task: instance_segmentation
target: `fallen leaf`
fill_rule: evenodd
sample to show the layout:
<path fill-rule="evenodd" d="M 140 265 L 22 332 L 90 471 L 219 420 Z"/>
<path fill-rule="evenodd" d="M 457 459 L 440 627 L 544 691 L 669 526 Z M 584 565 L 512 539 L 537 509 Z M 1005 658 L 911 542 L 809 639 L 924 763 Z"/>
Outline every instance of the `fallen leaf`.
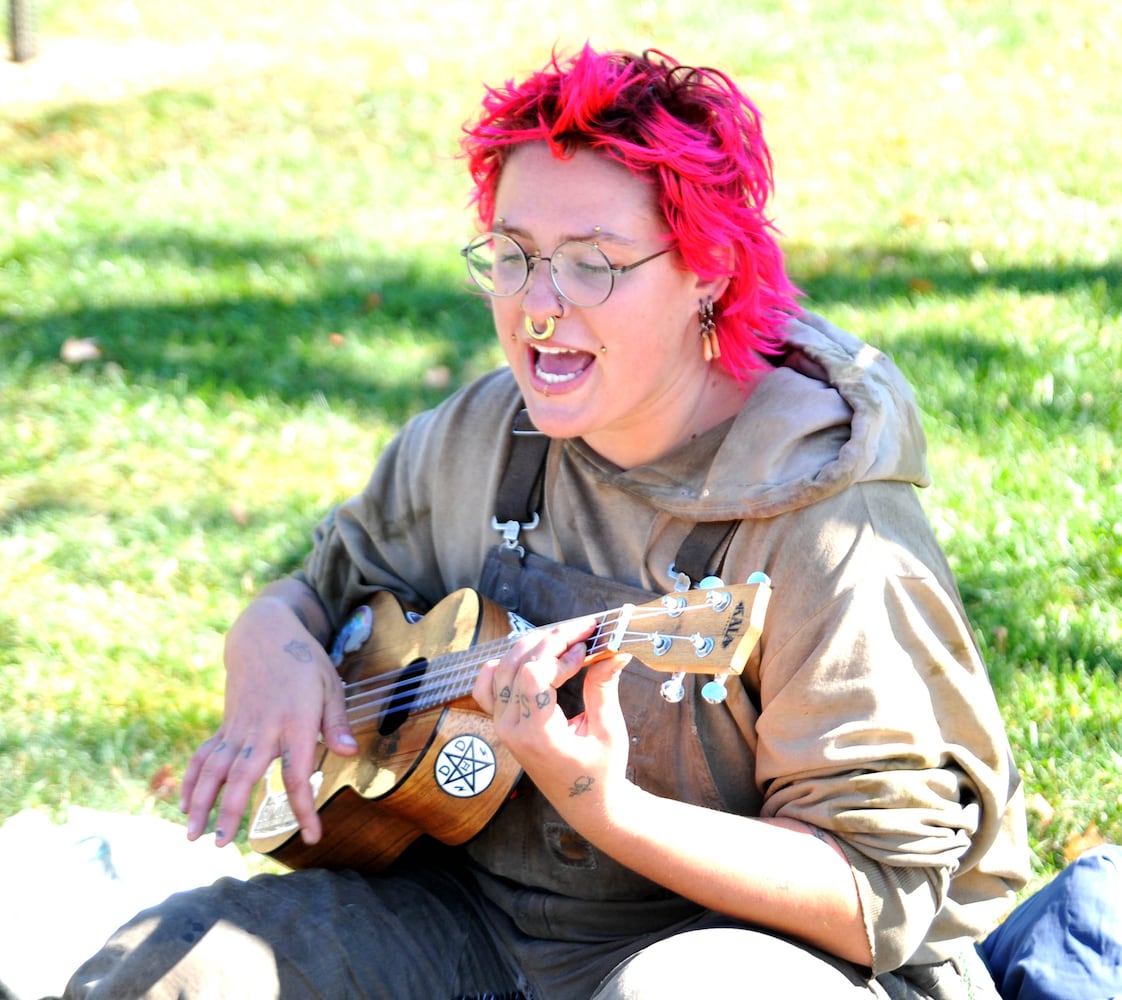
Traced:
<path fill-rule="evenodd" d="M 165 800 L 174 798 L 178 794 L 179 784 L 170 765 L 164 763 L 155 773 L 149 781 L 149 789 L 156 798 Z"/>
<path fill-rule="evenodd" d="M 79 364 L 84 362 L 100 360 L 102 353 L 97 341 L 93 338 L 66 338 L 60 350 L 60 356 L 63 361 L 69 364 Z"/>
<path fill-rule="evenodd" d="M 451 380 L 451 370 L 446 366 L 435 366 L 426 370 L 423 377 L 423 382 L 426 387 L 432 389 L 443 389 L 447 388 Z"/>
<path fill-rule="evenodd" d="M 1046 827 L 1053 821 L 1055 814 L 1054 806 L 1039 792 L 1035 794 L 1026 802 L 1026 806 L 1029 811 L 1037 815 L 1041 822 L 1041 827 Z"/>
<path fill-rule="evenodd" d="M 936 287 L 934 282 L 929 279 L 923 278 L 914 278 L 909 281 L 909 289 L 913 292 L 919 294 L 925 294 L 933 292 Z"/>
<path fill-rule="evenodd" d="M 1009 631 L 1006 626 L 1000 625 L 993 628 L 992 633 L 995 651 L 1002 655 L 1006 650 L 1008 641 Z"/>
<path fill-rule="evenodd" d="M 1088 851 L 1107 843 L 1106 839 L 1099 831 L 1096 824 L 1092 823 L 1082 834 L 1074 834 L 1068 840 L 1064 849 L 1065 860 L 1070 863 Z"/>

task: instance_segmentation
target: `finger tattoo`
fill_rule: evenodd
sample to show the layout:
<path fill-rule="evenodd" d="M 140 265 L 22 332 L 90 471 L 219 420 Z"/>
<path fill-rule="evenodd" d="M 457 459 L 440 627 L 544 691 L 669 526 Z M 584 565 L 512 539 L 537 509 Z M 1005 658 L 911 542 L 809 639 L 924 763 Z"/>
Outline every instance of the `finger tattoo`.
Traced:
<path fill-rule="evenodd" d="M 546 691 L 535 694 L 535 702 L 538 708 L 542 710 L 548 708 L 552 701 L 552 697 L 551 692 Z"/>
<path fill-rule="evenodd" d="M 499 700 L 504 704 L 509 703 L 512 694 L 510 686 L 508 685 L 503 687 L 498 696 Z"/>
<path fill-rule="evenodd" d="M 522 718 L 528 718 L 531 716 L 530 705 L 530 701 L 527 695 L 523 694 L 519 696 L 519 704 L 521 708 L 521 714 Z"/>

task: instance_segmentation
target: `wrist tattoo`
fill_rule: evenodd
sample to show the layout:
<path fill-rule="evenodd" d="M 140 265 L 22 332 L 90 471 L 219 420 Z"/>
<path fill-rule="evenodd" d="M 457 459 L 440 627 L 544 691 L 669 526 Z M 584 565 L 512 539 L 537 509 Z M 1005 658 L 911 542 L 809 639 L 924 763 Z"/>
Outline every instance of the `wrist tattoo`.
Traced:
<path fill-rule="evenodd" d="M 575 780 L 569 791 L 569 797 L 575 797 L 583 794 L 589 791 L 595 782 L 594 777 L 587 775 L 582 775 Z"/>
<path fill-rule="evenodd" d="M 284 651 L 297 660 L 301 662 L 311 662 L 313 658 L 312 653 L 307 644 L 297 639 L 293 639 L 283 647 Z"/>

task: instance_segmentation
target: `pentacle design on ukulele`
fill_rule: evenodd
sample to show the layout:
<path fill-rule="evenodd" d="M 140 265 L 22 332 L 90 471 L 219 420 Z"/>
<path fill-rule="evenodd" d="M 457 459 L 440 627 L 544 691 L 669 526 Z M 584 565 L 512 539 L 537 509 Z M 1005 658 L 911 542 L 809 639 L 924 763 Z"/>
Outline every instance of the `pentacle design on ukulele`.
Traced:
<path fill-rule="evenodd" d="M 434 765 L 434 776 L 438 785 L 445 793 L 458 798 L 469 798 L 479 795 L 489 787 L 496 773 L 496 761 L 494 751 L 488 743 L 475 735 L 463 735 L 450 740 L 440 751 Z"/>

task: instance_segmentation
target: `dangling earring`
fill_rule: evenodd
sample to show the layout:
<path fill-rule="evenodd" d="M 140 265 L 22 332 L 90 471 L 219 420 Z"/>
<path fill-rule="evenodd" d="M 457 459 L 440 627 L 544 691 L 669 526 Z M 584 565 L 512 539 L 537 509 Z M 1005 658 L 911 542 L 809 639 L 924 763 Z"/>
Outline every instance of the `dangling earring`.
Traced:
<path fill-rule="evenodd" d="M 703 357 L 706 363 L 719 359 L 721 355 L 714 318 L 714 305 L 711 298 L 707 298 L 699 305 L 699 314 L 700 332 L 703 348 Z"/>

